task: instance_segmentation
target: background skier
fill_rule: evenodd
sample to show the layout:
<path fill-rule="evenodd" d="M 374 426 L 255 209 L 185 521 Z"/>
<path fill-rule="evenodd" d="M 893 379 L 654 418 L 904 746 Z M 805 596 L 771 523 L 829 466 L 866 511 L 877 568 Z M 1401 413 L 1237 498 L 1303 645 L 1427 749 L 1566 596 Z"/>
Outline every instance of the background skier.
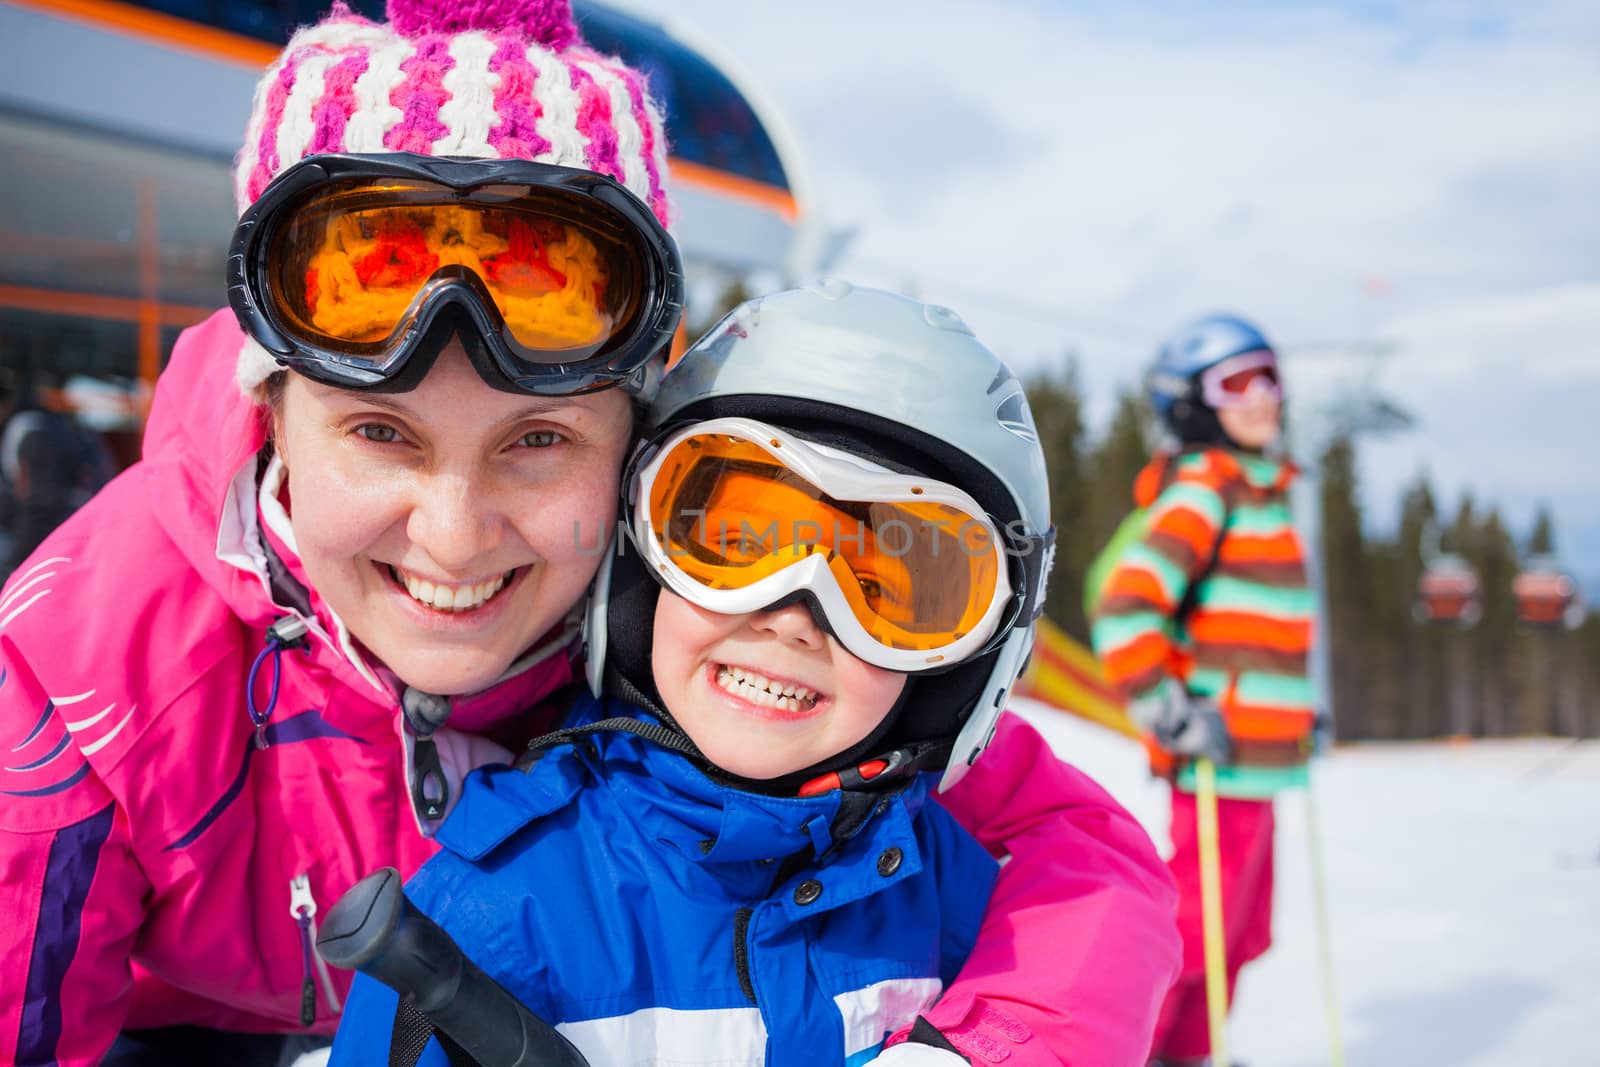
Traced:
<path fill-rule="evenodd" d="M 1203 757 L 1218 765 L 1219 832 L 1228 986 L 1230 996 L 1240 968 L 1270 947 L 1273 868 L 1273 793 L 1303 781 L 1316 712 L 1308 670 L 1314 604 L 1286 496 L 1296 468 L 1274 451 L 1282 429 L 1282 396 L 1274 350 L 1254 325 L 1233 316 L 1212 316 L 1181 329 L 1161 349 L 1147 380 L 1151 403 L 1173 440 L 1139 475 L 1134 494 L 1142 530 L 1121 544 L 1100 593 L 1091 636 L 1109 678 L 1128 699 L 1131 717 L 1147 732 L 1153 770 L 1172 779 L 1171 868 L 1180 890 L 1179 924 L 1184 942 L 1183 972 L 1162 1008 L 1153 1051 L 1167 1065 L 1203 1063 L 1210 1050 L 1206 1004 L 1193 760 Z"/>

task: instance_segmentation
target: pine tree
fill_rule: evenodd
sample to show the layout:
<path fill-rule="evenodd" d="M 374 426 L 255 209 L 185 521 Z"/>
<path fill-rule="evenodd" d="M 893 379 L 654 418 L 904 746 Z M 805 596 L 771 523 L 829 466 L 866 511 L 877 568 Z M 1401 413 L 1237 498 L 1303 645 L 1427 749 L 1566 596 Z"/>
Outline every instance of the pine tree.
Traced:
<path fill-rule="evenodd" d="M 1515 725 L 1519 733 L 1548 733 L 1559 736 L 1584 736 L 1585 667 L 1580 658 L 1581 636 L 1559 628 L 1522 626 L 1518 635 L 1511 665 L 1517 687 Z M 1554 521 L 1547 506 L 1540 506 L 1527 542 L 1525 565 L 1537 557 L 1555 557 L 1557 544 Z"/>
<path fill-rule="evenodd" d="M 1513 704 L 1512 663 L 1519 636 L 1512 587 L 1519 568 L 1515 545 L 1497 510 L 1492 508 L 1474 531 L 1474 543 L 1469 550 L 1469 559 L 1477 569 L 1482 587 L 1483 608 L 1481 619 L 1470 634 L 1473 661 L 1478 673 L 1481 725 L 1484 736 L 1505 736 L 1515 732 L 1511 714 Z"/>
<path fill-rule="evenodd" d="M 1322 639 L 1329 640 L 1330 688 L 1340 738 L 1346 739 L 1375 736 L 1373 707 L 1365 680 L 1368 676 L 1370 611 L 1367 599 L 1367 561 L 1356 482 L 1354 446 L 1349 439 L 1341 436 L 1332 442 L 1320 460 L 1321 527 L 1320 549 L 1328 633 Z"/>
<path fill-rule="evenodd" d="M 1579 696 L 1577 737 L 1600 738 L 1600 616 L 1591 613 L 1584 622 L 1572 635 L 1575 653 L 1571 659 L 1579 677 L 1577 685 Z"/>
<path fill-rule="evenodd" d="M 1097 546 L 1090 533 L 1087 510 L 1090 493 L 1085 461 L 1085 431 L 1082 399 L 1075 362 L 1069 355 L 1058 370 L 1037 375 L 1024 384 L 1046 460 L 1051 503 L 1051 518 L 1056 530 L 1056 553 L 1044 610 L 1051 620 L 1081 640 L 1088 640 L 1088 626 L 1082 606 L 1084 573 Z"/>
<path fill-rule="evenodd" d="M 1527 556 L 1553 555 L 1555 551 L 1555 542 L 1553 520 L 1547 506 L 1541 505 L 1536 515 L 1535 523 L 1527 544 Z"/>
<path fill-rule="evenodd" d="M 1091 498 L 1089 508 L 1089 521 L 1095 553 L 1109 540 L 1124 517 L 1134 508 L 1133 489 L 1137 476 L 1150 460 L 1153 446 L 1146 428 L 1150 422 L 1148 407 L 1140 392 L 1131 389 L 1121 392 L 1106 432 L 1091 456 Z"/>
<path fill-rule="evenodd" d="M 1395 668 L 1397 685 L 1404 701 L 1400 736 L 1414 738 L 1446 736 L 1451 730 L 1448 664 L 1455 633 L 1438 626 L 1418 624 L 1413 611 L 1425 565 L 1422 555 L 1424 533 L 1438 523 L 1440 509 L 1425 475 L 1407 491 L 1402 505 L 1401 524 L 1396 553 L 1396 580 L 1390 591 L 1390 610 L 1405 620 L 1395 627 L 1407 653 Z"/>
<path fill-rule="evenodd" d="M 1364 736 L 1382 740 L 1415 736 L 1418 728 L 1412 724 L 1413 710 L 1408 699 L 1414 647 L 1420 635 L 1412 614 L 1416 567 L 1405 558 L 1402 541 L 1368 539 L 1365 553 L 1367 614 L 1363 628 L 1363 671 L 1367 705 L 1357 710 L 1364 726 Z M 1339 708 L 1339 718 L 1348 718 L 1348 709 Z M 1341 722 L 1339 729 L 1342 736 L 1349 736 Z"/>
<path fill-rule="evenodd" d="M 1473 643 L 1466 630 L 1456 629 L 1448 634 L 1448 656 L 1444 692 L 1448 694 L 1449 720 L 1449 733 L 1458 736 L 1481 736 L 1482 730 L 1478 696 L 1481 692 L 1481 665 L 1473 656 Z M 1477 520 L 1472 496 L 1469 491 L 1463 497 L 1454 520 L 1442 538 L 1442 549 L 1463 557 L 1469 563 L 1477 532 Z"/>

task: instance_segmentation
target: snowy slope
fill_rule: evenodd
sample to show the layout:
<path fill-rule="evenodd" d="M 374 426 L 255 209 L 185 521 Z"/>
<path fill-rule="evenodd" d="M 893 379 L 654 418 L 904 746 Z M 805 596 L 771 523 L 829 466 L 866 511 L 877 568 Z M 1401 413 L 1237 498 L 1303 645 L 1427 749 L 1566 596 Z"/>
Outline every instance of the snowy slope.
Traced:
<path fill-rule="evenodd" d="M 1329 877 L 1335 966 L 1348 1067 L 1530 1067 L 1600 1063 L 1600 741 L 1527 740 L 1342 746 L 1315 766 L 1315 792 Z M 1311 1067 L 1329 1062 L 1314 921 L 1305 797 L 1293 793 L 1278 802 L 1278 869 L 1274 949 L 1242 974 L 1230 1036 L 1232 1054 L 1252 1067 Z M 1019 702 L 1018 708 L 1045 734 L 1059 755 L 1094 775 L 1142 821 L 1165 852 L 1166 786 L 1149 779 L 1137 744 L 1042 705 Z"/>

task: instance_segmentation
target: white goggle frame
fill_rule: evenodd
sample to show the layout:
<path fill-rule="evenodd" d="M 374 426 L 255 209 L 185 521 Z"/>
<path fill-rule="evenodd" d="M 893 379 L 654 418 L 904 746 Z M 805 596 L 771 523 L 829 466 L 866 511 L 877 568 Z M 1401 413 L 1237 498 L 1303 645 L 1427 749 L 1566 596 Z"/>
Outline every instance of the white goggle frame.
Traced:
<path fill-rule="evenodd" d="M 857 658 L 887 670 L 910 673 L 957 665 L 985 647 L 997 633 L 1014 598 L 1001 532 L 974 498 L 953 485 L 893 471 L 839 449 L 807 441 L 771 425 L 741 417 L 725 417 L 692 424 L 641 450 L 628 481 L 632 539 L 650 569 L 671 591 L 703 609 L 725 615 L 757 612 L 795 593 L 805 592 L 816 600 L 836 640 Z M 758 445 L 777 462 L 838 501 L 938 503 L 955 507 L 984 525 L 995 560 L 996 584 L 990 603 L 972 630 L 947 646 L 921 650 L 890 648 L 872 637 L 858 621 L 822 554 L 812 555 L 740 589 L 710 589 L 683 571 L 655 537 L 650 508 L 650 489 L 665 457 L 686 438 L 713 434 L 728 435 Z"/>
<path fill-rule="evenodd" d="M 1270 368 L 1276 376 L 1279 372 L 1276 354 L 1268 349 L 1259 349 L 1227 358 L 1202 372 L 1200 377 L 1202 398 L 1205 404 L 1215 410 L 1248 406 L 1259 398 L 1278 399 L 1282 398 L 1282 387 L 1278 381 L 1259 377 L 1251 381 L 1243 393 L 1226 391 L 1222 383 L 1228 378 L 1247 371 Z"/>

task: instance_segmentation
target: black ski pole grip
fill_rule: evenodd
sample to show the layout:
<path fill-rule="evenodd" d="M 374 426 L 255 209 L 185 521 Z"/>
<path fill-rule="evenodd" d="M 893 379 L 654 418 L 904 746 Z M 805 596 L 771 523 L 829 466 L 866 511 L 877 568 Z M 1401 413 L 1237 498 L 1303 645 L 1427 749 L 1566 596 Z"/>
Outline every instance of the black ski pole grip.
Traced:
<path fill-rule="evenodd" d="M 340 898 L 321 925 L 316 947 L 330 965 L 365 972 L 414 1002 L 416 1008 L 484 1067 L 589 1067 L 583 1055 L 566 1039 L 471 961 L 446 931 L 416 908 L 403 893 L 399 872 L 390 866 L 366 877 Z"/>

